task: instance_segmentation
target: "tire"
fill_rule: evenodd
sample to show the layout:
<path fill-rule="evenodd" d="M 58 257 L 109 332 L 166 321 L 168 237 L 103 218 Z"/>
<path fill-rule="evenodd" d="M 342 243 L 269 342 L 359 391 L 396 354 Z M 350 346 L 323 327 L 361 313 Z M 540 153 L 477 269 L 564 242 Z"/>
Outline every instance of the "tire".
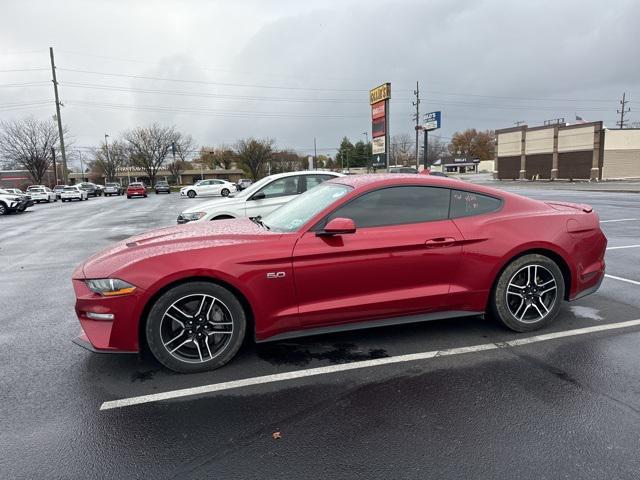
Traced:
<path fill-rule="evenodd" d="M 147 198 L 147 194 L 145 194 L 144 193 L 143 198 Z"/>
<path fill-rule="evenodd" d="M 8 210 L 6 206 L 3 202 L 0 202 L 0 216 L 4 215 L 8 213 Z"/>
<path fill-rule="evenodd" d="M 230 190 L 226 188 L 225 188 L 221 190 L 221 196 L 226 197 L 230 194 Z"/>
<path fill-rule="evenodd" d="M 132 197 L 129 195 L 127 195 L 127 199 L 131 199 Z"/>
<path fill-rule="evenodd" d="M 234 357 L 243 342 L 246 330 L 246 317 L 243 307 L 235 295 L 222 286 L 207 282 L 195 281 L 176 286 L 165 293 L 156 301 L 149 312 L 145 328 L 145 336 L 150 350 L 157 360 L 171 370 L 182 373 L 193 373 L 211 370 L 221 367 Z M 182 337 L 193 339 L 177 349 L 182 341 Z M 200 310 L 208 312 L 198 320 L 196 315 Z M 191 320 L 178 312 L 186 313 L 196 317 Z M 213 329 L 226 333 L 212 334 Z M 172 314 L 173 319 L 166 315 L 168 311 Z M 179 310 L 173 309 L 174 304 Z M 202 298 L 206 299 L 202 305 Z M 209 344 L 208 350 L 205 343 Z"/>
<path fill-rule="evenodd" d="M 190 190 L 187 192 L 187 196 L 190 198 L 195 198 L 197 194 L 196 193 L 194 190 Z"/>
<path fill-rule="evenodd" d="M 502 272 L 492 293 L 491 302 L 491 311 L 500 322 L 508 328 L 517 332 L 527 332 L 541 328 L 549 324 L 557 317 L 564 295 L 565 285 L 562 272 L 557 264 L 548 257 L 537 254 L 530 254 L 518 258 L 511 262 Z"/>

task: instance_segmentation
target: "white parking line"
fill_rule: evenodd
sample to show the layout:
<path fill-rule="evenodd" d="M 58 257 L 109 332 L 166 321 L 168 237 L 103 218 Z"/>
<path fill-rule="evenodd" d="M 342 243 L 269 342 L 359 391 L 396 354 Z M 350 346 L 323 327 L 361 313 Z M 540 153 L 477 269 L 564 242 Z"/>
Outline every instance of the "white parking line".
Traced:
<path fill-rule="evenodd" d="M 559 338 L 583 335 L 596 332 L 621 329 L 640 325 L 640 319 L 630 321 L 601 325 L 539 335 L 498 343 L 493 343 L 424 352 L 341 364 L 250 378 L 200 386 L 104 402 L 99 410 L 106 410 L 185 397 L 223 391 L 262 384 L 266 384 L 314 376 L 323 375 L 364 368 L 429 359 L 444 356 L 449 356 L 497 349 L 507 347 L 513 347 L 546 341 Z"/>
<path fill-rule="evenodd" d="M 636 245 L 619 246 L 611 247 L 607 247 L 606 250 L 615 250 L 622 249 L 635 248 L 639 248 L 640 246 L 640 244 L 634 244 Z"/>
<path fill-rule="evenodd" d="M 605 220 L 601 220 L 600 223 L 611 223 L 618 222 L 633 221 L 640 220 L 637 218 L 625 218 L 621 219 L 615 219 Z"/>
<path fill-rule="evenodd" d="M 636 285 L 640 285 L 640 282 L 638 281 L 633 280 L 620 277 L 607 274 L 605 274 L 605 277 L 620 281 L 630 283 Z"/>

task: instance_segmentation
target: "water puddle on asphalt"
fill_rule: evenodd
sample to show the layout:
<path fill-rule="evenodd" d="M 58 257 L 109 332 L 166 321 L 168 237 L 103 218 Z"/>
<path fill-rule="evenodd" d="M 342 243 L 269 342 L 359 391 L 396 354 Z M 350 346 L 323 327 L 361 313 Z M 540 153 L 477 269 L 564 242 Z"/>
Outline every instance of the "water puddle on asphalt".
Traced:
<path fill-rule="evenodd" d="M 570 306 L 570 309 L 574 316 L 578 318 L 584 318 L 593 320 L 598 321 L 604 320 L 604 318 L 599 314 L 599 310 L 594 308 L 582 306 Z"/>

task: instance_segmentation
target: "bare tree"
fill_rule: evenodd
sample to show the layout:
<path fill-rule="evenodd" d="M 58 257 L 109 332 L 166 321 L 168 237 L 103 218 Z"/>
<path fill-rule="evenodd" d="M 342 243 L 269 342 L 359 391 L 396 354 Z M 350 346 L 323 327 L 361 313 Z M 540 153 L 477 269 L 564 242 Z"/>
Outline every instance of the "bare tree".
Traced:
<path fill-rule="evenodd" d="M 41 184 L 47 171 L 51 167 L 53 159 L 52 148 L 57 148 L 59 140 L 57 125 L 52 121 L 43 121 L 32 118 L 25 119 L 0 122 L 0 155 L 4 158 L 6 166 L 13 168 L 18 168 L 26 170 L 36 184 Z"/>
<path fill-rule="evenodd" d="M 436 160 L 440 159 L 448 153 L 448 145 L 441 137 L 433 135 L 428 137 L 428 157 L 429 164 L 433 164 Z"/>
<path fill-rule="evenodd" d="M 411 164 L 415 163 L 415 141 L 409 134 L 400 134 L 398 135 L 394 135 L 391 139 L 392 164 L 399 165 Z"/>
<path fill-rule="evenodd" d="M 231 147 L 224 145 L 216 148 L 210 147 L 202 147 L 200 153 L 200 161 L 205 164 L 207 164 L 210 168 L 215 169 L 220 167 L 228 170 L 237 160 L 237 155 Z"/>
<path fill-rule="evenodd" d="M 274 142 L 272 139 L 264 139 L 260 140 L 253 138 L 243 139 L 238 141 L 235 148 L 237 153 L 239 162 L 242 168 L 247 171 L 253 180 L 257 179 L 262 171 L 265 163 L 269 161 L 272 155 Z"/>
<path fill-rule="evenodd" d="M 102 173 L 107 181 L 111 182 L 115 180 L 119 169 L 123 166 L 127 164 L 128 158 L 128 146 L 122 141 L 117 140 L 108 145 L 108 146 L 103 142 L 95 153 L 94 160 L 90 164 L 92 170 Z"/>
<path fill-rule="evenodd" d="M 172 143 L 177 141 L 181 137 L 180 133 L 176 131 L 174 127 L 164 127 L 154 123 L 154 124 L 148 127 L 139 127 L 126 132 L 123 137 L 126 142 L 132 164 L 144 170 L 148 177 L 152 185 L 155 184 L 157 174 L 164 165 L 166 159 L 171 151 Z"/>

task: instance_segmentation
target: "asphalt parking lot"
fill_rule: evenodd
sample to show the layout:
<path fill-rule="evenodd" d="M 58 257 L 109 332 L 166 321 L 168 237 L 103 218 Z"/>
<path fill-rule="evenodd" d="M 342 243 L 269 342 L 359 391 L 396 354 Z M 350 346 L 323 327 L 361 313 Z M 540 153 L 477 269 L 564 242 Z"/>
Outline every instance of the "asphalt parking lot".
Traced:
<path fill-rule="evenodd" d="M 98 198 L 83 202 L 36 205 L 23 214 L 0 217 L 0 478 L 348 478 L 352 479 L 449 478 L 635 478 L 640 470 L 640 324 L 627 322 L 640 319 L 640 194 L 544 189 L 517 187 L 518 192 L 531 197 L 588 203 L 596 208 L 609 241 L 606 278 L 597 294 L 563 306 L 558 321 L 535 334 L 515 334 L 489 320 L 477 317 L 382 328 L 257 345 L 247 342 L 232 363 L 214 372 L 189 375 L 173 374 L 145 355 L 94 355 L 70 343 L 80 330 L 73 309 L 71 271 L 88 256 L 116 241 L 147 229 L 174 224 L 180 210 L 200 200 L 181 199 L 176 194 L 128 200 L 124 197 Z M 126 400 L 152 394 L 137 405 L 128 405 Z"/>

